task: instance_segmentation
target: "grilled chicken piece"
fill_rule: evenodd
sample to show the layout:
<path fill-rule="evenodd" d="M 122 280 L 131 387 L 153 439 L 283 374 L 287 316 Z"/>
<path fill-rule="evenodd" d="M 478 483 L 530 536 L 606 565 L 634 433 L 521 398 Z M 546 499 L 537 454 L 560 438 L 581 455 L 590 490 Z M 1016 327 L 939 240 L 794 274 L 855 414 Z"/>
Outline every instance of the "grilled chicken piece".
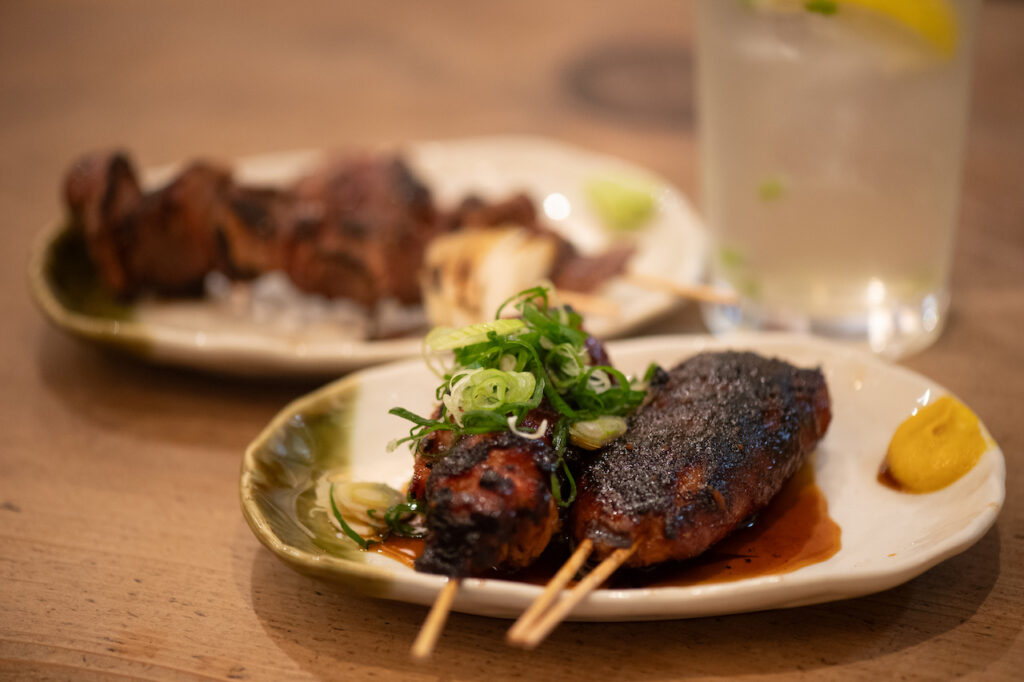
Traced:
<path fill-rule="evenodd" d="M 404 303 L 414 303 L 420 300 L 418 276 L 427 242 L 443 229 L 428 189 L 398 157 L 360 157 L 335 163 L 298 183 L 294 189 L 303 216 L 288 243 L 286 269 L 293 282 L 303 290 L 331 297 L 345 297 L 371 307 L 381 298 L 392 297 Z"/>
<path fill-rule="evenodd" d="M 606 251 L 590 256 L 581 254 L 575 250 L 560 260 L 550 274 L 550 278 L 557 289 L 582 292 L 592 292 L 609 279 L 625 272 L 629 261 L 635 252 L 632 246 L 615 246 Z"/>
<path fill-rule="evenodd" d="M 547 279 L 557 254 L 558 242 L 549 235 L 517 226 L 467 228 L 438 236 L 426 247 L 421 282 L 423 304 L 429 320 L 437 326 L 459 327 L 476 323 L 492 314 L 502 303 L 518 293 Z"/>
<path fill-rule="evenodd" d="M 165 294 L 197 292 L 207 272 L 218 269 L 233 277 L 250 277 L 283 267 L 283 240 L 292 230 L 294 203 L 290 194 L 279 190 L 235 186 L 227 170 L 207 163 L 193 163 L 162 189 L 143 194 L 131 162 L 123 153 L 100 152 L 78 159 L 66 175 L 64 191 L 72 228 L 84 234 L 89 254 L 105 287 L 116 295 L 131 295 L 145 290 Z"/>
<path fill-rule="evenodd" d="M 527 236 L 518 240 L 529 247 L 521 254 L 522 258 L 540 262 L 521 269 L 530 270 L 542 269 L 542 275 L 533 278 L 512 292 L 535 284 L 542 279 L 549 279 L 560 289 L 589 293 L 612 277 L 623 273 L 635 250 L 629 246 L 616 246 L 602 253 L 587 255 L 580 253 L 572 243 L 540 221 L 533 201 L 524 193 L 518 193 L 500 201 L 488 202 L 474 195 L 465 198 L 457 208 L 446 216 L 447 230 L 456 231 L 466 228 L 520 228 Z M 441 275 L 437 267 L 443 258 L 443 254 L 430 263 L 424 275 L 425 287 L 440 287 L 437 283 Z M 547 242 L 550 253 L 535 254 L 538 242 Z M 470 248 L 487 249 L 486 244 L 466 244 Z M 503 250 L 518 248 L 513 244 L 501 244 Z M 457 266 L 465 270 L 473 266 L 461 263 Z M 482 306 L 477 313 L 492 310 Z M 484 273 L 483 278 L 492 277 L 492 273 Z M 470 276 L 468 272 L 460 278 L 464 280 Z M 524 273 L 520 276 L 531 278 L 530 274 Z M 457 234 L 452 237 L 454 244 L 458 238 Z"/>
<path fill-rule="evenodd" d="M 534 203 L 526 193 L 517 193 L 501 201 L 489 202 L 476 195 L 466 196 L 456 209 L 445 216 L 448 230 L 455 230 L 464 227 L 490 227 L 514 225 L 533 230 L 542 230 Z"/>
<path fill-rule="evenodd" d="M 763 358 L 752 353 L 723 352 L 700 354 L 680 364 L 651 389 L 649 400 L 630 420 L 627 434 L 603 449 L 585 465 L 571 519 L 573 535 L 577 542 L 589 537 L 595 544 L 595 558 L 603 558 L 615 549 L 639 546 L 627 563 L 635 568 L 699 555 L 765 506 L 799 467 L 825 433 L 831 417 L 829 395 L 823 375 L 818 370 L 798 369 L 780 360 Z"/>
<path fill-rule="evenodd" d="M 223 269 L 228 276 L 236 278 L 251 278 L 270 271 L 285 269 L 285 244 L 293 228 L 295 217 L 295 199 L 291 193 L 273 188 L 258 188 L 234 186 L 229 189 L 218 215 L 217 228 Z"/>
<path fill-rule="evenodd" d="M 360 158 L 343 161 L 305 178 L 288 191 L 236 186 L 227 170 L 207 163 L 193 163 L 164 188 L 143 195 L 130 163 L 124 155 L 106 152 L 85 157 L 74 164 L 65 181 L 65 196 L 73 225 L 84 233 L 91 257 L 106 287 L 116 294 L 131 295 L 145 290 L 166 295 L 198 292 L 207 273 L 218 270 L 238 279 L 283 268 L 301 289 L 330 297 L 348 297 L 369 306 L 388 295 L 408 304 L 421 298 L 417 279 L 426 242 L 443 229 L 428 191 L 399 158 Z"/>
<path fill-rule="evenodd" d="M 550 439 L 556 415 L 538 407 L 523 419 L 522 428 L 533 431 L 546 419 L 548 427 L 545 437 L 536 440 L 526 439 L 509 432 L 469 435 L 452 438 L 450 434 L 426 443 L 431 455 L 419 457 L 411 491 L 422 491 L 421 498 L 425 500 L 428 535 L 423 553 L 415 563 L 416 570 L 459 577 L 484 574 L 492 571 L 509 572 L 529 565 L 544 551 L 559 525 L 558 508 L 550 489 L 550 479 L 558 461 Z"/>
<path fill-rule="evenodd" d="M 68 207 L 71 227 L 84 235 L 87 250 L 104 286 L 117 295 L 126 293 L 130 285 L 122 263 L 115 234 L 116 228 L 141 199 L 142 193 L 135 171 L 126 155 L 119 152 L 104 151 L 87 155 L 74 162 L 65 179 L 63 196 Z"/>
<path fill-rule="evenodd" d="M 173 295 L 200 292 L 204 277 L 214 269 L 234 278 L 250 278 L 274 270 L 284 270 L 300 289 L 332 298 L 348 298 L 371 308 L 384 297 L 408 304 L 421 302 L 420 278 L 428 243 L 445 232 L 466 227 L 520 226 L 545 252 L 541 271 L 566 288 L 586 291 L 623 268 L 629 253 L 622 251 L 583 258 L 568 241 L 540 224 L 533 202 L 523 193 L 491 204 L 475 197 L 467 198 L 457 209 L 443 216 L 436 210 L 429 190 L 399 157 L 357 157 L 335 161 L 283 191 L 235 185 L 228 170 L 206 163 L 193 163 L 163 189 L 143 194 L 129 158 L 119 152 L 101 152 L 78 159 L 66 177 L 64 191 L 72 226 L 83 234 L 90 257 L 104 286 L 115 295 L 130 296 L 144 291 Z M 428 283 L 439 280 L 440 268 L 428 268 Z M 537 253 L 522 255 L 536 268 Z M 449 270 L 470 267 L 459 262 Z"/>
<path fill-rule="evenodd" d="M 189 166 L 164 188 L 146 195 L 124 219 L 114 227 L 129 290 L 147 290 L 169 294 L 198 292 L 206 274 L 222 265 L 221 248 L 216 227 L 224 207 L 225 198 L 230 190 L 232 182 L 229 171 L 207 163 L 197 162 Z"/>

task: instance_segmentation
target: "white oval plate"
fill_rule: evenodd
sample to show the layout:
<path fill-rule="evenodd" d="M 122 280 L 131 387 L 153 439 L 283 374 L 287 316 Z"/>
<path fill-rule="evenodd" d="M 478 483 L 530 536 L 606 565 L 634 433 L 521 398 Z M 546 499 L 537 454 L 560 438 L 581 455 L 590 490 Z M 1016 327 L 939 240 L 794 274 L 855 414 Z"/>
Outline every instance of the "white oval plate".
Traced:
<path fill-rule="evenodd" d="M 694 617 L 797 606 L 853 597 L 895 587 L 969 547 L 991 527 L 1004 501 L 1005 467 L 1002 452 L 985 432 L 991 446 L 969 473 L 942 491 L 919 495 L 901 493 L 880 484 L 876 478 L 889 441 L 897 426 L 917 408 L 948 392 L 935 382 L 858 350 L 807 337 L 763 334 L 717 339 L 696 336 L 654 337 L 608 344 L 614 363 L 628 373 L 642 372 L 651 360 L 668 367 L 703 349 L 749 349 L 806 366 L 822 366 L 833 398 L 833 421 L 813 460 L 816 480 L 828 501 L 829 513 L 842 529 L 842 548 L 828 560 L 787 573 L 698 586 L 597 590 L 577 607 L 570 619 L 616 621 Z M 287 406 L 246 450 L 241 479 L 243 514 L 260 541 L 296 569 L 380 597 L 422 604 L 431 604 L 445 579 L 416 572 L 380 555 L 332 546 L 334 531 L 311 522 L 303 507 L 310 479 L 322 471 L 347 466 L 355 480 L 382 481 L 401 488 L 411 475 L 412 457 L 405 451 L 386 453 L 387 441 L 407 433 L 407 423 L 386 413 L 391 406 L 403 406 L 423 414 L 429 412 L 436 379 L 418 360 L 363 371 L 327 386 Z M 517 617 L 540 592 L 538 586 L 495 579 L 464 579 L 453 606 L 456 611 L 499 617 Z"/>
<path fill-rule="evenodd" d="M 61 328 L 85 338 L 135 352 L 154 361 L 228 373 L 255 375 L 333 374 L 418 354 L 421 342 L 414 338 L 368 341 L 346 338 L 340 325 L 311 325 L 300 329 L 225 314 L 224 308 L 209 301 L 140 301 L 128 307 L 108 305 L 99 313 L 92 298 L 87 309 L 53 270 L 60 261 L 58 244 L 64 228 L 62 223 L 45 232 L 29 266 L 34 296 L 46 315 Z M 569 215 L 557 220 L 547 216 L 544 221 L 587 254 L 609 247 L 614 235 L 604 227 L 583 196 L 585 184 L 595 177 L 624 176 L 648 182 L 655 190 L 657 211 L 649 222 L 629 238 L 637 249 L 629 265 L 631 271 L 657 276 L 682 285 L 695 284 L 701 279 L 707 236 L 686 199 L 666 181 L 627 161 L 543 138 L 506 136 L 412 143 L 400 149 L 432 190 L 440 206 L 452 206 L 469 192 L 496 199 L 517 191 L 526 191 L 541 209 L 547 196 L 560 193 L 568 201 Z M 608 281 L 598 293 L 618 309 L 614 316 L 590 315 L 587 320 L 588 330 L 602 338 L 621 336 L 677 305 L 671 296 L 638 288 L 621 280 Z M 284 184 L 312 168 L 324 157 L 321 152 L 292 152 L 239 160 L 234 169 L 241 182 L 257 184 Z M 175 166 L 145 172 L 146 185 L 153 188 L 172 178 Z"/>

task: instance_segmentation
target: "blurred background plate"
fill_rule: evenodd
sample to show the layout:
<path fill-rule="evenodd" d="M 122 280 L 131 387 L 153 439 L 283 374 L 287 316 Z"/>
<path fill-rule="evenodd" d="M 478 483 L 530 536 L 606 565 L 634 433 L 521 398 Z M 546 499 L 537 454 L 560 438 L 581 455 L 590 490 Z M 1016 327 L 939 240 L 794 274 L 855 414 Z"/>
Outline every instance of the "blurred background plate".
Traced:
<path fill-rule="evenodd" d="M 503 136 L 411 143 L 399 149 L 432 190 L 439 206 L 452 206 L 469 192 L 494 199 L 525 190 L 544 214 L 542 221 L 571 241 L 582 253 L 593 254 L 624 238 L 636 249 L 628 269 L 682 285 L 695 284 L 702 278 L 706 247 L 705 233 L 686 198 L 663 179 L 627 161 L 544 138 Z M 127 305 L 114 300 L 99 288 L 92 267 L 78 243 L 70 238 L 62 222 L 43 233 L 29 265 L 33 296 L 48 318 L 68 333 L 158 362 L 223 373 L 256 376 L 334 374 L 419 353 L 418 337 L 366 341 L 348 337 L 340 325 L 320 324 L 296 328 L 226 314 L 224 307 L 209 300 L 139 300 Z M 678 303 L 671 295 L 638 288 L 621 279 L 612 279 L 596 292 L 610 312 L 588 315 L 586 325 L 594 335 L 607 338 L 621 336 L 672 310 Z M 656 210 L 642 227 L 626 234 L 608 229 L 586 198 L 586 183 L 601 178 L 626 178 L 650 186 Z M 245 184 L 283 184 L 314 167 L 323 157 L 321 152 L 305 151 L 246 158 L 235 163 L 236 178 Z M 145 175 L 147 187 L 155 187 L 171 178 L 176 166 L 149 170 Z"/>

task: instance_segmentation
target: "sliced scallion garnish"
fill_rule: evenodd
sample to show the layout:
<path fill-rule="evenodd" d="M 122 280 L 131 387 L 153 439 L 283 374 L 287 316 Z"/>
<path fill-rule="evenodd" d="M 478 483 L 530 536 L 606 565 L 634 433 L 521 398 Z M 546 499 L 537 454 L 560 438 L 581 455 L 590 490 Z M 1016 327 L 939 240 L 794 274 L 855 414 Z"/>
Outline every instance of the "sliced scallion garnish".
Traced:
<path fill-rule="evenodd" d="M 361 548 L 366 550 L 373 541 L 367 540 L 353 530 L 345 520 L 337 506 L 334 497 L 334 483 L 331 483 L 329 490 L 329 497 L 331 509 L 335 519 L 337 520 L 344 534 Z"/>
<path fill-rule="evenodd" d="M 511 430 L 524 438 L 537 438 L 548 429 L 521 430 L 521 420 L 544 401 L 559 417 L 550 427 L 559 465 L 552 477 L 552 493 L 560 505 L 567 506 L 575 499 L 575 485 L 564 458 L 570 427 L 610 417 L 615 425 L 601 431 L 605 436 L 620 429 L 623 419 L 642 403 L 646 391 L 631 384 L 624 374 L 610 366 L 594 365 L 587 343 L 589 337 L 582 329 L 582 317 L 569 308 L 549 305 L 549 290 L 539 286 L 514 295 L 499 307 L 494 321 L 454 330 L 435 330 L 427 335 L 426 347 L 435 351 L 452 351 L 453 361 L 435 395 L 441 405 L 436 418 L 425 418 L 400 407 L 389 411 L 414 423 L 407 436 L 394 443 L 415 442 L 438 430 L 447 430 L 459 435 Z M 507 307 L 514 307 L 521 317 L 509 319 L 500 317 Z M 558 467 L 569 487 L 568 495 L 562 492 Z"/>

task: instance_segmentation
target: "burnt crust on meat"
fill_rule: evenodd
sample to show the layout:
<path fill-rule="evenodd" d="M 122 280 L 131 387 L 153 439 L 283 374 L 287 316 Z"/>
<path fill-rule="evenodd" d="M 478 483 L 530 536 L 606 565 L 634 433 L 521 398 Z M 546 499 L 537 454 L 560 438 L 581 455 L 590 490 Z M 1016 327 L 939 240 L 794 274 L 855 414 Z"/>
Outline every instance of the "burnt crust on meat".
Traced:
<path fill-rule="evenodd" d="M 405 304 L 420 302 L 418 277 L 426 244 L 443 229 L 429 189 L 399 157 L 356 156 L 333 161 L 317 172 L 300 180 L 293 189 L 302 215 L 301 225 L 286 242 L 285 269 L 294 284 L 302 290 L 335 298 L 347 298 L 370 308 L 383 298 L 393 298 Z"/>
<path fill-rule="evenodd" d="M 535 409 L 522 420 L 520 427 L 531 432 L 548 420 L 544 438 L 526 439 L 508 431 L 433 439 L 426 444 L 428 452 L 420 451 L 417 457 L 416 471 L 410 490 L 424 501 L 428 534 L 423 553 L 415 563 L 416 570 L 453 576 L 480 575 L 493 572 L 507 573 L 529 565 L 542 553 L 559 527 L 558 508 L 550 489 L 550 479 L 559 461 L 551 441 L 553 418 L 545 409 Z"/>
<path fill-rule="evenodd" d="M 215 226 L 225 196 L 231 185 L 230 172 L 225 168 L 206 162 L 193 162 L 162 189 L 143 195 L 126 217 L 115 226 L 115 233 L 120 259 L 132 291 L 150 290 L 165 294 L 194 294 L 201 291 L 204 276 L 219 266 L 221 250 Z"/>
<path fill-rule="evenodd" d="M 557 466 L 558 458 L 548 438 L 533 440 L 520 437 L 510 432 L 499 432 L 461 438 L 431 469 L 432 475 L 447 476 L 457 476 L 465 473 L 487 458 L 492 449 L 522 449 L 530 454 L 539 469 L 545 473 L 551 474 Z"/>
<path fill-rule="evenodd" d="M 598 559 L 617 548 L 639 545 L 628 564 L 635 567 L 696 556 L 722 538 L 766 504 L 798 468 L 824 434 L 830 419 L 830 404 L 824 377 L 817 369 L 798 369 L 787 363 L 746 352 L 701 353 L 679 365 L 653 385 L 649 399 L 630 420 L 627 435 L 599 451 L 584 467 L 578 499 L 571 515 L 575 539 L 591 538 Z"/>
<path fill-rule="evenodd" d="M 142 196 L 142 190 L 133 166 L 125 153 L 118 151 L 104 151 L 86 155 L 76 161 L 67 173 L 64 183 L 64 197 L 68 210 L 71 228 L 84 236 L 89 255 L 96 268 L 100 281 L 115 295 L 124 295 L 131 286 L 120 256 L 116 228 L 135 207 Z"/>

